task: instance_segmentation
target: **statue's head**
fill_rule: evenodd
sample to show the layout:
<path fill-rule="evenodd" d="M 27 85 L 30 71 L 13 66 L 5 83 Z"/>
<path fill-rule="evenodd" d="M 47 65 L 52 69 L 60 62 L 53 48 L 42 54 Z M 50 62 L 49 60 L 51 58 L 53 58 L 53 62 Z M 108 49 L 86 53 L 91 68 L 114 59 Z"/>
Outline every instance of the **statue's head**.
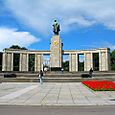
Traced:
<path fill-rule="evenodd" d="M 54 22 L 57 22 L 57 20 L 54 20 Z"/>

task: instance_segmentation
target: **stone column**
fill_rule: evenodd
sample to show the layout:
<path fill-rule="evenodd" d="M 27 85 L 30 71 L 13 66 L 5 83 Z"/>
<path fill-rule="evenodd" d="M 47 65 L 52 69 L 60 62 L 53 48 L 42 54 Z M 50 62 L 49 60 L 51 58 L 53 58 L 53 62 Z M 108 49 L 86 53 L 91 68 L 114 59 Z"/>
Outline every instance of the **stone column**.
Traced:
<path fill-rule="evenodd" d="M 4 51 L 2 59 L 2 71 L 7 71 L 6 66 L 6 57 L 7 55 Z"/>
<path fill-rule="evenodd" d="M 110 69 L 110 54 L 109 49 L 108 49 L 104 51 L 100 51 L 99 54 L 99 71 L 109 71 Z"/>
<path fill-rule="evenodd" d="M 71 73 L 72 69 L 72 58 L 70 53 L 69 55 L 69 70 Z"/>
<path fill-rule="evenodd" d="M 76 54 L 72 54 L 72 71 L 74 71 L 75 73 L 76 69 Z"/>
<path fill-rule="evenodd" d="M 41 69 L 43 72 L 43 67 L 44 57 L 42 53 L 41 58 Z"/>
<path fill-rule="evenodd" d="M 79 62 L 78 58 L 78 54 L 76 52 L 76 71 L 78 71 L 78 60 Z"/>
<path fill-rule="evenodd" d="M 20 53 L 20 57 L 19 66 L 19 71 L 22 71 L 22 53 Z"/>
<path fill-rule="evenodd" d="M 111 69 L 111 63 L 110 54 L 110 50 L 111 49 L 107 48 L 106 53 L 106 64 L 107 62 L 106 67 L 106 71 L 110 71 Z"/>
<path fill-rule="evenodd" d="M 28 54 L 26 53 L 21 53 L 20 56 L 20 71 L 28 71 Z"/>
<path fill-rule="evenodd" d="M 93 53 L 91 51 L 91 55 L 90 66 L 90 70 L 92 68 L 93 70 Z"/>
<path fill-rule="evenodd" d="M 84 56 L 85 60 L 84 58 L 84 71 L 89 71 L 92 67 L 93 69 L 93 63 L 92 52 L 87 52 L 89 53 L 85 53 Z"/>
<path fill-rule="evenodd" d="M 42 55 L 40 54 L 35 54 L 35 71 L 40 71 L 42 68 L 43 63 L 42 60 Z"/>
<path fill-rule="evenodd" d="M 13 71 L 13 53 L 7 53 L 7 55 L 5 59 L 6 59 L 6 71 Z"/>
<path fill-rule="evenodd" d="M 10 71 L 11 67 L 11 54 L 9 53 L 7 53 L 6 63 L 7 67 L 7 71 Z"/>
<path fill-rule="evenodd" d="M 105 65 L 106 67 L 106 59 L 105 61 L 106 53 L 105 52 L 101 52 L 100 50 L 99 55 L 99 71 L 105 71 L 106 70 Z"/>
<path fill-rule="evenodd" d="M 26 60 L 27 60 L 26 63 L 26 71 L 30 70 L 29 69 L 29 54 L 27 52 L 26 57 L 27 55 Z"/>
<path fill-rule="evenodd" d="M 11 57 L 11 71 L 13 71 L 13 64 L 14 66 L 13 62 L 14 58 L 14 54 L 12 52 Z"/>
<path fill-rule="evenodd" d="M 70 54 L 70 59 L 69 63 L 71 63 L 69 65 L 70 71 L 75 72 L 76 70 L 76 54 Z"/>
<path fill-rule="evenodd" d="M 102 71 L 102 57 L 101 59 L 102 55 L 100 50 L 99 53 L 99 71 Z"/>

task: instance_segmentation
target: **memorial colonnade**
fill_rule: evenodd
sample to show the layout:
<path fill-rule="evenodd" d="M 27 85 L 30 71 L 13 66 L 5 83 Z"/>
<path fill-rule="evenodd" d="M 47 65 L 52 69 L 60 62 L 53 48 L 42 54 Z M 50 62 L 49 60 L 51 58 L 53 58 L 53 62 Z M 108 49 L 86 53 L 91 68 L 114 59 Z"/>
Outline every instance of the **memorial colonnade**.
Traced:
<path fill-rule="evenodd" d="M 101 49 L 87 50 L 68 50 L 70 51 L 66 50 L 62 51 L 62 55 L 65 54 L 69 55 L 69 71 L 71 72 L 75 72 L 79 71 L 79 66 L 78 62 L 79 58 L 78 60 L 80 54 L 83 54 L 84 56 L 84 71 L 89 71 L 90 68 L 93 68 L 93 54 L 98 53 L 99 57 L 99 71 L 109 71 L 110 69 L 110 52 L 108 48 L 99 48 Z M 28 68 L 29 54 L 34 54 L 35 56 L 34 72 L 35 70 L 36 72 L 41 70 L 42 69 L 43 71 L 43 55 L 47 55 L 46 54 L 50 55 L 51 52 L 47 50 L 48 51 L 39 51 L 23 50 L 9 49 L 5 49 L 2 56 L 2 71 L 13 71 L 13 66 L 14 60 L 13 62 L 14 58 L 13 60 L 14 56 L 14 54 L 18 54 L 20 55 L 19 58 L 19 71 L 29 71 Z"/>

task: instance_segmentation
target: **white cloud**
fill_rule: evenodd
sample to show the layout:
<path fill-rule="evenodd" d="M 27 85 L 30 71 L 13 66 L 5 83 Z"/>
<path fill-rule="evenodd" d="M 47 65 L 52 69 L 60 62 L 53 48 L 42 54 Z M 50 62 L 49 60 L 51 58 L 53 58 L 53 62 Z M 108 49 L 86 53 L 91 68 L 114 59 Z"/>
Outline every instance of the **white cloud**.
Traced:
<path fill-rule="evenodd" d="M 111 50 L 115 50 L 115 44 L 113 44 L 107 41 L 104 41 L 102 44 L 103 47 L 107 47 L 111 49 Z"/>
<path fill-rule="evenodd" d="M 67 29 L 71 29 L 71 26 L 69 25 L 75 24 L 78 26 L 83 27 L 87 27 L 97 23 L 102 24 L 108 28 L 114 30 L 115 30 L 115 0 L 62 0 L 58 1 L 52 0 L 6 0 L 5 2 L 7 7 L 15 14 L 17 18 L 21 20 L 26 24 L 34 28 L 40 32 L 44 33 L 45 32 L 50 32 L 51 30 L 51 25 L 52 21 L 56 18 L 60 21 L 63 31 Z"/>
<path fill-rule="evenodd" d="M 27 47 L 33 43 L 38 42 L 40 39 L 37 38 L 32 35 L 28 32 L 24 31 L 18 31 L 18 30 L 13 28 L 9 28 L 1 27 L 0 30 L 0 51 L 4 49 L 5 48 L 7 48 L 11 46 L 12 45 L 18 45 L 23 47 Z"/>
<path fill-rule="evenodd" d="M 98 42 L 90 43 L 93 45 L 81 45 L 81 46 L 86 48 L 84 49 L 88 48 L 86 49 L 99 48 L 110 48 L 111 50 L 115 50 L 115 44 L 113 44 L 107 41 L 99 41 L 101 42 L 96 43 Z"/>

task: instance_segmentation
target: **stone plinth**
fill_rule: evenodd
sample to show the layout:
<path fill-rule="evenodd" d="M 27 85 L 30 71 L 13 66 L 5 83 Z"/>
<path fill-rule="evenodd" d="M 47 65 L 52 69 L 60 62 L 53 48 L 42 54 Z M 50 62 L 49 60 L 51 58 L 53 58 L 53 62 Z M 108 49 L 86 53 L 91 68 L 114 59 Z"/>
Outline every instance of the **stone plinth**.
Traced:
<path fill-rule="evenodd" d="M 61 40 L 59 35 L 54 35 L 51 40 L 51 44 L 50 48 L 51 52 L 50 59 L 50 67 L 53 68 L 62 68 L 62 45 Z"/>

